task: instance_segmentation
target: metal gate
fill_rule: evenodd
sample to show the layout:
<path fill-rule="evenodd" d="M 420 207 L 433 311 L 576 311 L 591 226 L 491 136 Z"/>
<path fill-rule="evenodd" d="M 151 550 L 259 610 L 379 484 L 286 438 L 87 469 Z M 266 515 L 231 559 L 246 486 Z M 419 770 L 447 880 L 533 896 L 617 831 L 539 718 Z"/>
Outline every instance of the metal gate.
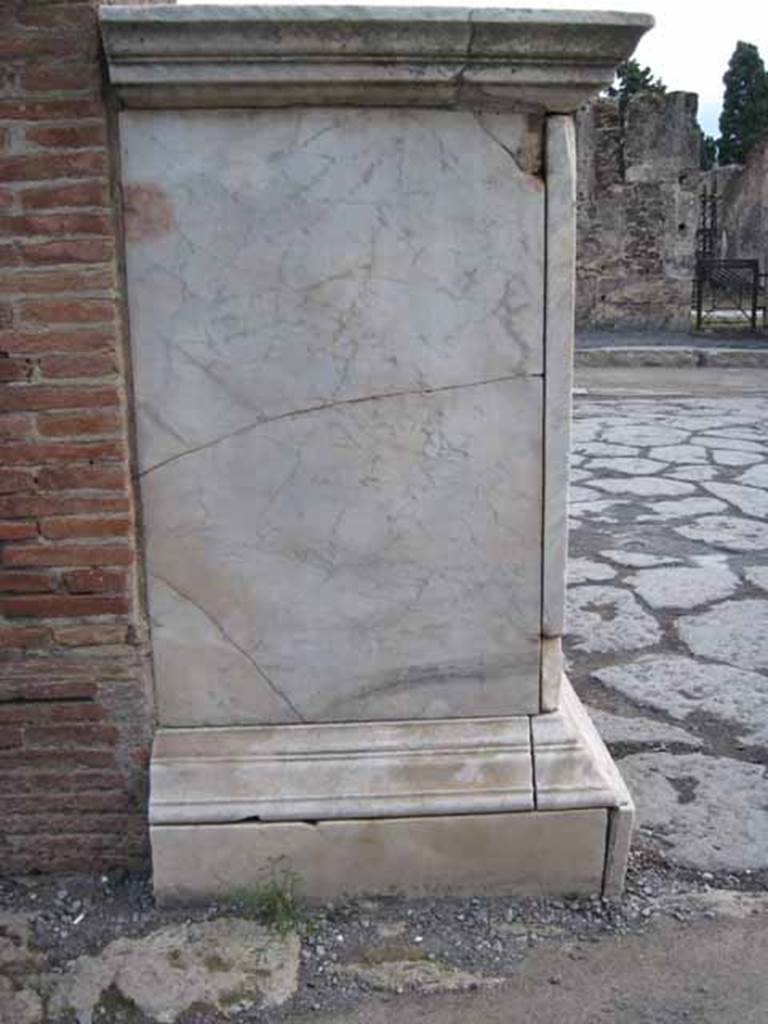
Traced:
<path fill-rule="evenodd" d="M 706 326 L 749 323 L 751 331 L 756 331 L 760 289 L 759 261 L 754 259 L 716 259 L 702 256 L 697 258 L 694 286 L 694 305 L 696 330 Z"/>

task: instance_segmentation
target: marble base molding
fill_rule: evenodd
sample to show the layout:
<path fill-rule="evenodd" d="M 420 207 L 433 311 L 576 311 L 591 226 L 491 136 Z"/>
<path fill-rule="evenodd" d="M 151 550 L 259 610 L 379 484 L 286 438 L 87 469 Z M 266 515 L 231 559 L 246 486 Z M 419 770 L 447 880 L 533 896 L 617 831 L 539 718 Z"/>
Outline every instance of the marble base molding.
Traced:
<path fill-rule="evenodd" d="M 155 889 L 160 900 L 220 898 L 240 888 L 257 885 L 277 861 L 297 874 L 310 901 L 376 893 L 617 893 L 621 888 L 634 805 L 611 759 L 568 681 L 563 679 L 561 709 L 548 714 L 497 719 L 204 729 L 161 729 L 156 738 L 152 761 L 150 817 Z"/>

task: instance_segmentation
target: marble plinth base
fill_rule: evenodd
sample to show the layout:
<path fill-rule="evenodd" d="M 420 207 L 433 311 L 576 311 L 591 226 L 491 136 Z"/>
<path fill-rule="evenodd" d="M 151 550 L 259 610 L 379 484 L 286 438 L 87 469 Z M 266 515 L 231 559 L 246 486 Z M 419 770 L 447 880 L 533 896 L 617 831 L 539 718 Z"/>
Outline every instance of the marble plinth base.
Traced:
<path fill-rule="evenodd" d="M 621 889 L 633 817 L 632 801 L 609 755 L 568 682 L 563 679 L 561 709 L 549 714 L 466 720 L 232 728 L 160 729 L 153 750 L 150 813 L 155 893 L 161 902 L 215 898 L 263 883 L 277 862 L 297 873 L 311 902 L 364 894 L 615 893 Z"/>

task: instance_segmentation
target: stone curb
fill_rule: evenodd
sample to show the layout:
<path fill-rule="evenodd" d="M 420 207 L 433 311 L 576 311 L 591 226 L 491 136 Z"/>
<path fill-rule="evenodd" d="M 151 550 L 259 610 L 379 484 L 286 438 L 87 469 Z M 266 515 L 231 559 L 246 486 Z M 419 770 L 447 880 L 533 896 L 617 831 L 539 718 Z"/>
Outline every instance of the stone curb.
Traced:
<path fill-rule="evenodd" d="M 768 349 L 728 349 L 660 346 L 656 347 L 618 347 L 608 346 L 603 348 L 575 349 L 574 365 L 578 367 L 667 367 L 768 368 Z"/>

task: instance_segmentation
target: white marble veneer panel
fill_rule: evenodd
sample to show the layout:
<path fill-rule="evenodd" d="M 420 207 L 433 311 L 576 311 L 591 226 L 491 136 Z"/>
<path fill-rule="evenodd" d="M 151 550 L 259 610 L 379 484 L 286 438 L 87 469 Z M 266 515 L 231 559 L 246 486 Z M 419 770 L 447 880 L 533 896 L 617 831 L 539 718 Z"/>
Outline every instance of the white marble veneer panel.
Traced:
<path fill-rule="evenodd" d="M 546 159 L 547 171 L 545 347 L 544 510 L 542 634 L 546 638 L 560 638 L 564 627 L 565 580 L 567 556 L 567 500 L 573 353 L 576 227 L 576 174 L 574 125 L 571 116 L 549 116 L 546 120 Z M 542 674 L 542 710 L 550 711 L 558 708 L 560 672 L 547 672 L 545 664 Z"/>
<path fill-rule="evenodd" d="M 541 498 L 541 379 L 518 379 L 326 406 L 321 410 L 280 417 L 168 462 L 144 476 L 143 494 L 150 604 L 161 724 L 180 725 L 482 716 L 535 712 L 539 705 Z"/>
<path fill-rule="evenodd" d="M 121 114 L 129 299 L 141 470 L 264 419 L 331 402 L 419 388 L 433 388 L 542 372 L 544 188 L 541 176 L 542 119 L 526 114 L 453 111 L 306 109 L 279 110 L 133 111 Z"/>

